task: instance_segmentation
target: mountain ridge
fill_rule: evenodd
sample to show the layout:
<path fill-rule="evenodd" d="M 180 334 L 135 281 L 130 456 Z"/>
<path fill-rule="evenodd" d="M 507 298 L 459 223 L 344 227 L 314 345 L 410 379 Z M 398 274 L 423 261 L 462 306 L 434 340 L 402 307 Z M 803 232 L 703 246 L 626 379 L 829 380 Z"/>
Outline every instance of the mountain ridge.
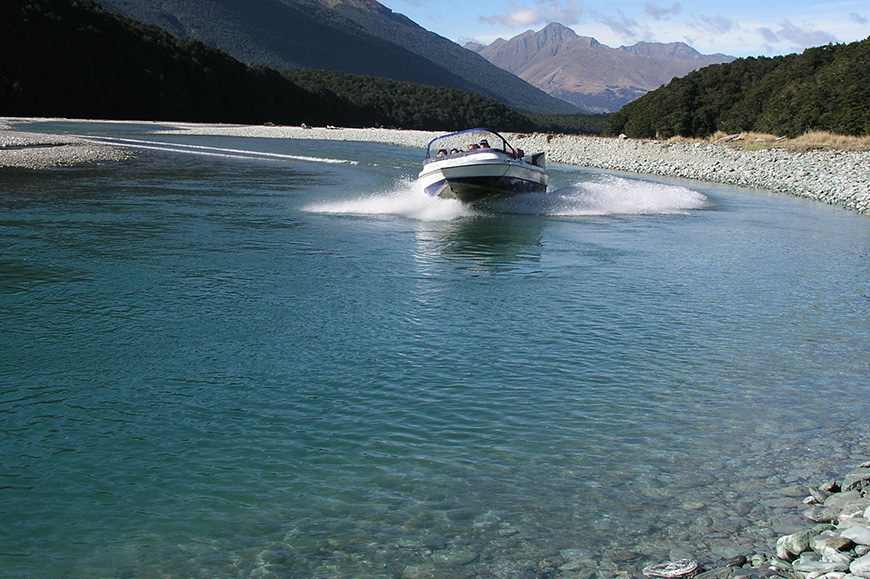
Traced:
<path fill-rule="evenodd" d="M 577 113 L 576 106 L 552 96 L 447 39 L 424 29 L 402 14 L 396 13 L 374 0 L 248 0 L 244 3 L 227 0 L 162 0 L 159 4 L 146 0 L 96 0 L 106 9 L 165 29 L 176 37 L 194 39 L 221 50 L 243 62 L 275 68 L 313 68 L 471 91 L 493 98 L 522 113 Z"/>
<path fill-rule="evenodd" d="M 530 119 L 496 101 L 471 92 L 315 69 L 286 69 L 280 72 L 260 66 L 247 65 L 199 41 L 178 38 L 161 29 L 103 9 L 91 0 L 4 0 L 0 5 L 0 114 L 6 116 L 202 122 L 337 125 L 351 127 L 385 126 L 424 130 L 454 131 L 474 126 L 490 126 L 497 130 L 533 131 L 536 126 Z"/>
<path fill-rule="evenodd" d="M 552 95 L 572 103 L 589 112 L 615 112 L 626 104 L 667 83 L 671 80 L 708 65 L 730 62 L 735 58 L 722 54 L 704 55 L 683 42 L 661 43 L 640 42 L 634 45 L 611 48 L 590 37 L 582 36 L 560 23 L 552 23 L 537 32 L 529 30 L 507 40 L 500 38 L 487 46 L 472 43 L 465 45 L 491 62 L 516 75 Z"/>

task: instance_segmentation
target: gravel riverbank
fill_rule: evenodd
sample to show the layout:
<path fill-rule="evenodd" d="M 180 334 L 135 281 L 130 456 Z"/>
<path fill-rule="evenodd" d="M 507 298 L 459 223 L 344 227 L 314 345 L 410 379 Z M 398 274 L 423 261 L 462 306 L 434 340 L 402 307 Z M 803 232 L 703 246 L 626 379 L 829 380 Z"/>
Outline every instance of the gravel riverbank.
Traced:
<path fill-rule="evenodd" d="M 766 190 L 803 197 L 850 209 L 862 214 L 870 214 L 870 152 L 849 152 L 826 150 L 795 152 L 779 148 L 746 151 L 730 146 L 546 134 L 505 134 L 512 143 L 528 152 L 546 150 L 549 161 L 598 169 L 691 179 Z M 125 159 L 132 155 L 128 150 L 88 142 L 75 137 L 7 131 L 16 119 L 0 119 L 0 167 L 21 167 L 36 169 Z M 174 130 L 154 132 L 191 134 L 377 142 L 410 147 L 424 147 L 438 132 L 382 129 L 355 129 L 225 125 L 180 123 L 155 123 L 155 130 L 171 126 Z"/>
<path fill-rule="evenodd" d="M 726 145 L 710 145 L 564 135 L 532 134 L 507 134 L 513 145 L 529 152 L 546 151 L 549 161 L 585 167 L 642 174 L 694 179 L 743 187 L 763 189 L 812 199 L 853 210 L 863 214 L 870 214 L 870 152 L 849 152 L 826 150 L 796 152 L 775 148 L 747 151 Z M 179 132 L 205 134 L 319 139 L 376 142 L 412 147 L 424 147 L 438 132 L 404 131 L 385 129 L 351 129 L 202 125 L 179 125 Z"/>
<path fill-rule="evenodd" d="M 0 130 L 0 167 L 8 167 L 37 170 L 124 160 L 132 156 L 128 150 L 117 147 L 96 144 L 72 136 L 19 132 L 7 130 Z"/>
<path fill-rule="evenodd" d="M 831 479 L 815 486 L 795 485 L 782 491 L 787 497 L 802 498 L 801 516 L 804 522 L 804 527 L 776 539 L 775 552 L 746 552 L 705 568 L 693 558 L 684 558 L 651 565 L 643 568 L 643 575 L 649 579 L 723 579 L 783 577 L 789 579 L 870 579 L 870 462 L 865 462 L 845 475 L 842 480 Z"/>

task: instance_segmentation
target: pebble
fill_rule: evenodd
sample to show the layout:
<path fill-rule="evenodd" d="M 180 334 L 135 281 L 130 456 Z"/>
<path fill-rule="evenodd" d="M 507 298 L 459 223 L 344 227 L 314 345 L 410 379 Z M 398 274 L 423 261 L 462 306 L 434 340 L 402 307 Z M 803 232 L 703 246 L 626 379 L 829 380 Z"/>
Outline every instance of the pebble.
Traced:
<path fill-rule="evenodd" d="M 850 566 L 849 569 L 852 574 L 861 577 L 870 578 L 870 555 L 866 555 L 853 561 Z"/>
<path fill-rule="evenodd" d="M 776 559 L 771 563 L 770 570 L 790 579 L 813 579 L 823 576 L 829 579 L 842 579 L 850 577 L 846 573 L 866 579 L 870 579 L 870 557 L 863 548 L 870 543 L 870 520 L 865 516 L 870 510 L 870 487 L 867 483 L 870 478 L 866 462 L 847 474 L 840 490 L 829 484 L 824 491 L 832 493 L 824 500 L 824 507 L 814 513 L 814 519 L 826 517 L 826 522 L 780 538 L 776 546 Z"/>
<path fill-rule="evenodd" d="M 653 579 L 680 579 L 694 576 L 700 568 L 696 560 L 686 558 L 675 561 L 670 561 L 663 563 L 645 567 L 642 572 L 645 577 Z"/>

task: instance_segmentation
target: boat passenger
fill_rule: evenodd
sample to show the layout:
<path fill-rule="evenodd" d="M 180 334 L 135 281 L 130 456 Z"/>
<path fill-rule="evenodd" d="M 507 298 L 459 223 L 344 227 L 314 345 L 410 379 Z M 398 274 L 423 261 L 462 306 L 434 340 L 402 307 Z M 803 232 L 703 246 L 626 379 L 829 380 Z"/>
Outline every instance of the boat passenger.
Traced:
<path fill-rule="evenodd" d="M 476 144 L 476 143 L 472 143 L 468 145 L 466 151 L 471 151 L 479 149 L 479 145 Z"/>
<path fill-rule="evenodd" d="M 449 153 L 451 155 L 457 154 L 461 152 L 456 148 L 452 148 Z"/>
<path fill-rule="evenodd" d="M 442 157 L 446 157 L 448 154 L 446 150 L 447 149 L 439 149 L 437 153 L 436 152 L 436 157 L 438 158 Z"/>
<path fill-rule="evenodd" d="M 487 140 L 486 139 L 482 139 L 479 144 L 480 148 L 491 148 Z"/>

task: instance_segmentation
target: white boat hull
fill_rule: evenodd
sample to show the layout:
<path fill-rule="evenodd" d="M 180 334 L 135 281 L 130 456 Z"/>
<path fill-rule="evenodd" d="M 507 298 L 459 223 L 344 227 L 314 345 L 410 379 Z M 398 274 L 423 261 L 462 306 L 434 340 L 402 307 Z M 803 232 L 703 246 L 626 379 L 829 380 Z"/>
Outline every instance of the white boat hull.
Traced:
<path fill-rule="evenodd" d="M 504 153 L 485 153 L 463 154 L 468 156 L 458 159 L 435 160 L 427 164 L 421 172 L 418 179 L 427 195 L 457 199 L 468 202 L 490 197 L 502 197 L 525 193 L 546 191 L 548 178 L 543 170 L 520 159 L 509 159 Z"/>
<path fill-rule="evenodd" d="M 427 195 L 438 197 L 456 199 L 466 202 L 474 202 L 491 198 L 506 197 L 519 194 L 546 191 L 548 180 L 543 153 L 522 157 L 508 150 L 506 145 L 501 148 L 482 148 L 440 156 L 431 156 L 431 144 L 422 170 L 419 174 L 418 181 Z M 464 136 L 465 131 L 457 135 Z"/>

